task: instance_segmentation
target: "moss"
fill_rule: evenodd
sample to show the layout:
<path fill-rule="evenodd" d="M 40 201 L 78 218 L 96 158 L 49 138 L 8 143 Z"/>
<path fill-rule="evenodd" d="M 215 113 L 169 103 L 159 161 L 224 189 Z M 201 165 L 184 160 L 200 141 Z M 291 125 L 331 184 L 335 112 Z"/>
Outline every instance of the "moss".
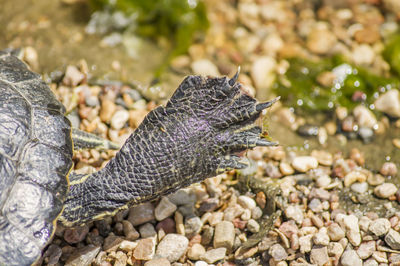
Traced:
<path fill-rule="evenodd" d="M 353 107 L 360 103 L 352 100 L 353 94 L 358 90 L 366 95 L 365 104 L 371 104 L 374 100 L 374 93 L 379 92 L 379 88 L 384 87 L 388 85 L 395 86 L 399 84 L 398 78 L 387 78 L 376 75 L 365 69 L 358 67 L 354 67 L 347 63 L 340 56 L 329 57 L 316 62 L 299 58 L 289 59 L 290 67 L 281 81 L 276 84 L 276 93 L 282 96 L 284 102 L 289 105 L 298 107 L 304 110 L 315 111 L 326 111 L 331 109 L 336 105 L 344 106 L 349 108 Z M 339 66 L 346 66 L 350 72 L 344 75 L 344 80 L 335 82 L 333 86 L 323 86 L 317 82 L 317 76 L 326 71 L 330 71 Z"/>

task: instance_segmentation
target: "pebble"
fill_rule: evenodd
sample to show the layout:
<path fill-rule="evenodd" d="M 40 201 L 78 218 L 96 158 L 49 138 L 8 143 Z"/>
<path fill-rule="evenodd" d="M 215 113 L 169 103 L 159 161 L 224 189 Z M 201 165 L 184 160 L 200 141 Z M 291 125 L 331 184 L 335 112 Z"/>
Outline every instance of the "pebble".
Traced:
<path fill-rule="evenodd" d="M 137 245 L 137 242 L 127 241 L 129 240 L 124 240 L 120 243 L 119 248 L 120 249 L 126 252 L 129 252 L 135 249 Z"/>
<path fill-rule="evenodd" d="M 390 228 L 384 239 L 387 245 L 391 248 L 395 250 L 400 250 L 400 233 Z"/>
<path fill-rule="evenodd" d="M 316 29 L 311 31 L 307 38 L 307 44 L 306 42 L 307 47 L 310 51 L 314 53 L 323 55 L 329 53 L 332 49 L 336 43 L 337 41 L 335 34 L 326 29 Z"/>
<path fill-rule="evenodd" d="M 331 241 L 338 241 L 343 238 L 345 237 L 345 233 L 343 229 L 336 223 L 333 223 L 329 225 L 327 229 L 327 232 Z"/>
<path fill-rule="evenodd" d="M 140 235 L 139 234 L 133 226 L 131 222 L 127 220 L 124 220 L 122 221 L 124 234 L 127 240 L 134 240 L 138 239 Z"/>
<path fill-rule="evenodd" d="M 384 183 L 378 186 L 374 189 L 374 193 L 377 197 L 382 198 L 388 198 L 392 196 L 397 192 L 397 188 L 394 184 L 390 183 Z"/>
<path fill-rule="evenodd" d="M 156 254 L 157 256 L 167 258 L 170 263 L 174 262 L 178 260 L 186 251 L 188 249 L 189 241 L 186 237 L 178 234 L 167 234 L 160 242 L 157 247 Z"/>
<path fill-rule="evenodd" d="M 159 221 L 161 221 L 172 215 L 177 209 L 177 206 L 171 202 L 169 200 L 167 197 L 162 197 L 160 201 L 154 211 L 155 218 Z"/>
<path fill-rule="evenodd" d="M 365 142 L 363 143 L 367 143 L 371 142 L 373 137 L 374 137 L 374 133 L 373 129 L 366 127 L 359 127 L 357 134 L 358 134 L 360 138 Z"/>
<path fill-rule="evenodd" d="M 242 195 L 238 197 L 237 201 L 238 205 L 239 203 L 243 208 L 251 210 L 255 208 L 256 206 L 256 204 L 255 200 L 247 196 L 243 195 Z"/>
<path fill-rule="evenodd" d="M 227 249 L 223 247 L 219 248 L 213 249 L 211 249 L 201 256 L 200 255 L 200 259 L 210 264 L 224 259 L 227 251 Z"/>
<path fill-rule="evenodd" d="M 371 46 L 367 44 L 361 44 L 359 45 L 354 45 L 353 47 L 352 54 L 352 58 L 353 62 L 357 65 L 368 65 L 372 64 L 375 58 L 375 53 Z"/>
<path fill-rule="evenodd" d="M 108 99 L 104 99 L 101 104 L 101 108 L 99 116 L 100 116 L 101 121 L 105 123 L 109 123 L 114 114 L 116 110 L 116 106 L 114 102 Z"/>
<path fill-rule="evenodd" d="M 127 122 L 129 118 L 129 112 L 126 110 L 125 109 L 121 109 L 121 110 L 116 111 L 111 118 L 110 123 L 111 127 L 116 130 L 118 130 L 122 129 Z"/>
<path fill-rule="evenodd" d="M 311 169 L 315 169 L 318 165 L 318 163 L 317 159 L 311 156 L 298 156 L 292 161 L 292 165 L 294 169 L 300 172 L 306 172 Z"/>
<path fill-rule="evenodd" d="M 227 221 L 233 221 L 233 219 L 239 216 L 243 213 L 244 209 L 239 205 L 236 205 L 229 207 L 225 209 L 223 215 L 223 219 Z"/>
<path fill-rule="evenodd" d="M 201 236 L 202 236 L 201 240 L 201 244 L 204 245 L 209 245 L 213 239 L 214 233 L 214 227 L 207 226 L 209 227 L 203 227 L 203 232 Z"/>
<path fill-rule="evenodd" d="M 311 249 L 310 258 L 311 263 L 318 265 L 325 265 L 328 261 L 329 263 L 329 258 L 327 248 L 326 246 L 320 246 L 316 245 Z"/>
<path fill-rule="evenodd" d="M 214 248 L 218 248 L 223 247 L 227 249 L 227 250 L 231 250 L 233 246 L 235 237 L 235 231 L 233 223 L 229 221 L 222 221 L 216 225 L 214 235 L 214 240 L 213 244 Z"/>
<path fill-rule="evenodd" d="M 253 63 L 251 67 L 251 77 L 254 83 L 254 85 L 258 92 L 269 90 L 273 84 L 274 80 L 275 80 L 275 76 L 274 72 L 277 64 L 275 58 L 268 56 L 259 56 Z"/>
<path fill-rule="evenodd" d="M 251 214 L 251 218 L 256 220 L 262 217 L 263 213 L 263 212 L 260 207 L 256 206 L 253 210 L 252 208 Z"/>
<path fill-rule="evenodd" d="M 68 66 L 67 66 L 63 80 L 63 84 L 68 85 L 66 86 L 74 87 L 76 86 L 84 80 L 85 76 L 84 74 L 79 71 L 77 67 L 70 65 Z"/>
<path fill-rule="evenodd" d="M 158 258 L 150 260 L 145 263 L 144 262 L 144 266 L 169 266 L 172 264 L 167 260 L 169 259 L 163 258 Z"/>
<path fill-rule="evenodd" d="M 389 220 L 384 218 L 378 218 L 378 219 L 371 221 L 370 225 L 369 226 L 369 231 L 373 233 L 374 235 L 379 237 L 386 234 L 389 230 L 391 228 L 391 224 Z"/>
<path fill-rule="evenodd" d="M 351 186 L 353 183 L 357 182 L 361 183 L 366 181 L 367 180 L 367 176 L 363 172 L 355 170 L 354 170 L 345 175 L 344 180 L 344 186 L 347 187 Z"/>
<path fill-rule="evenodd" d="M 108 252 L 115 251 L 116 251 L 121 243 L 124 239 L 118 236 L 113 235 L 109 235 L 109 236 L 105 238 L 103 245 L 103 250 Z"/>
<path fill-rule="evenodd" d="M 271 257 L 276 261 L 280 261 L 285 260 L 288 256 L 287 252 L 286 251 L 282 246 L 283 245 L 278 244 L 274 244 L 269 250 L 268 252 Z"/>
<path fill-rule="evenodd" d="M 140 239 L 138 242 L 137 246 L 134 250 L 133 253 L 133 257 L 138 260 L 151 260 L 153 257 L 155 253 L 155 243 L 154 239 L 150 238 L 146 238 L 144 239 Z"/>
<path fill-rule="evenodd" d="M 300 207 L 301 206 L 295 205 L 289 205 L 285 210 L 285 214 L 288 219 L 293 219 L 297 224 L 301 224 L 302 223 L 304 218 L 303 213 L 303 212 Z"/>
<path fill-rule="evenodd" d="M 328 250 L 328 254 L 331 256 L 338 258 L 341 256 L 344 250 L 343 246 L 340 243 L 336 242 L 330 242 L 327 248 Z"/>
<path fill-rule="evenodd" d="M 48 265 L 56 265 L 58 262 L 62 254 L 62 250 L 61 249 L 58 245 L 52 244 L 50 244 L 48 248 L 46 250 L 43 255 L 43 259 L 47 262 Z"/>
<path fill-rule="evenodd" d="M 181 189 L 174 193 L 170 195 L 168 195 L 168 198 L 170 202 L 178 206 L 180 205 L 195 204 L 196 200 L 196 196 L 192 189 L 190 188 L 183 188 L 185 189 Z"/>
<path fill-rule="evenodd" d="M 72 228 L 66 228 L 64 232 L 64 240 L 70 244 L 74 244 L 80 242 L 84 240 L 89 231 L 89 227 L 86 225 L 81 226 Z"/>
<path fill-rule="evenodd" d="M 211 76 L 216 77 L 220 76 L 219 70 L 218 69 L 216 65 L 209 60 L 207 59 L 200 59 L 192 62 L 191 65 L 192 70 L 195 74 L 205 76 Z"/>
<path fill-rule="evenodd" d="M 369 176 L 368 175 L 367 181 L 369 185 L 373 186 L 377 186 L 383 184 L 385 182 L 385 178 L 382 175 L 378 174 L 374 174 Z"/>
<path fill-rule="evenodd" d="M 187 238 L 191 239 L 194 235 L 198 234 L 201 230 L 203 223 L 199 217 L 197 216 L 192 216 L 194 217 L 189 217 L 185 219 L 185 224 L 184 222 L 185 230 L 185 234 Z"/>
<path fill-rule="evenodd" d="M 399 90 L 396 89 L 392 89 L 379 96 L 377 100 L 376 100 L 374 104 L 377 110 L 385 113 L 393 117 L 398 118 L 400 117 L 400 94 Z"/>
<path fill-rule="evenodd" d="M 171 218 L 167 218 L 163 220 L 156 225 L 156 230 L 158 231 L 162 229 L 166 234 L 173 233 L 177 232 L 176 231 L 176 226 L 175 221 Z"/>
<path fill-rule="evenodd" d="M 317 213 L 322 212 L 323 208 L 323 206 L 320 199 L 316 198 L 314 198 L 309 202 L 308 207 L 308 208 L 314 212 L 315 213 Z"/>
<path fill-rule="evenodd" d="M 326 246 L 329 244 L 330 240 L 330 239 L 327 233 L 327 229 L 326 227 L 322 227 L 319 231 L 319 232 L 314 235 L 313 238 L 313 242 L 315 245 L 319 245 Z"/>
<path fill-rule="evenodd" d="M 253 219 L 249 219 L 247 224 L 247 228 L 250 232 L 255 233 L 259 232 L 260 228 L 260 226 L 258 222 Z"/>
<path fill-rule="evenodd" d="M 313 235 L 304 235 L 306 236 L 302 236 L 299 238 L 300 252 L 304 254 L 310 252 L 312 247 L 312 241 Z"/>
<path fill-rule="evenodd" d="M 148 202 L 131 208 L 129 212 L 128 220 L 132 223 L 133 226 L 135 226 L 149 222 L 155 219 L 154 212 L 154 207 L 152 203 Z"/>
<path fill-rule="evenodd" d="M 148 223 L 144 224 L 139 227 L 139 231 L 141 238 L 145 238 L 152 237 L 156 236 L 157 232 L 155 231 L 154 227 L 151 223 Z"/>
<path fill-rule="evenodd" d="M 281 162 L 279 165 L 279 169 L 282 174 L 286 176 L 287 175 L 291 175 L 295 172 L 291 165 L 289 163 L 285 162 Z"/>
<path fill-rule="evenodd" d="M 357 249 L 357 253 L 360 258 L 362 259 L 366 259 L 372 255 L 376 249 L 375 245 L 376 247 L 375 241 L 368 241 L 360 244 L 359 248 Z"/>
<path fill-rule="evenodd" d="M 350 188 L 351 188 L 351 190 L 357 193 L 363 194 L 364 193 L 368 191 L 368 183 L 366 182 L 359 183 L 357 182 L 358 183 L 353 183 Z"/>
<path fill-rule="evenodd" d="M 395 163 L 391 162 L 385 162 L 382 166 L 380 170 L 380 173 L 385 176 L 396 176 L 397 172 L 397 167 Z"/>
<path fill-rule="evenodd" d="M 311 152 L 311 156 L 317 159 L 318 163 L 325 166 L 331 166 L 333 162 L 333 158 L 332 154 L 326 151 L 322 150 L 314 150 Z"/>
<path fill-rule="evenodd" d="M 331 184 L 332 180 L 329 176 L 324 174 L 317 178 L 316 182 L 316 186 L 320 188 L 325 188 L 329 186 Z"/>
<path fill-rule="evenodd" d="M 87 266 L 91 265 L 91 263 L 96 257 L 100 250 L 100 247 L 97 247 L 90 245 L 79 249 L 71 255 L 68 259 L 65 264 L 67 266 Z"/>
<path fill-rule="evenodd" d="M 205 254 L 206 250 L 205 249 L 201 244 L 196 243 L 191 247 L 189 249 L 187 255 L 189 259 L 194 260 L 199 260 L 201 256 Z"/>
<path fill-rule="evenodd" d="M 377 124 L 377 120 L 375 116 L 372 112 L 371 110 L 370 110 L 366 107 L 362 105 L 357 105 L 353 110 L 353 114 L 355 118 L 357 124 L 361 127 L 372 128 Z"/>
<path fill-rule="evenodd" d="M 354 215 L 348 215 L 338 214 L 336 220 L 340 223 L 338 224 L 343 224 L 343 225 L 346 230 L 346 235 L 348 239 L 353 246 L 359 246 L 361 242 L 361 237 L 358 222 L 358 218 Z"/>
<path fill-rule="evenodd" d="M 352 250 L 347 250 L 342 254 L 341 259 L 341 264 L 344 266 L 362 266 L 363 264 L 362 260 L 361 260 L 356 251 Z"/>

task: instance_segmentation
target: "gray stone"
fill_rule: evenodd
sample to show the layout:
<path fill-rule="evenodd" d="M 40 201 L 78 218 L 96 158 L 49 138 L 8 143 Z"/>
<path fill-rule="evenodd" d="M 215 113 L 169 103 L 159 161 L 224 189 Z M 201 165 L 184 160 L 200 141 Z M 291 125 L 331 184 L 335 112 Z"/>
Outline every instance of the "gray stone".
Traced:
<path fill-rule="evenodd" d="M 223 247 L 219 248 L 209 250 L 199 258 L 202 260 L 208 263 L 212 263 L 216 262 L 225 258 L 225 256 L 227 249 Z"/>
<path fill-rule="evenodd" d="M 253 220 L 255 219 L 250 219 L 247 224 L 247 228 L 250 232 L 255 233 L 259 232 L 260 228 L 260 226 L 257 221 Z"/>
<path fill-rule="evenodd" d="M 139 234 L 135 228 L 133 226 L 131 222 L 127 220 L 124 220 L 122 221 L 124 234 L 127 240 L 135 240 L 139 238 Z"/>
<path fill-rule="evenodd" d="M 263 212 L 262 211 L 260 207 L 256 206 L 255 208 L 251 210 L 251 217 L 256 220 L 262 217 Z"/>
<path fill-rule="evenodd" d="M 226 221 L 221 221 L 221 222 L 217 224 L 215 228 L 214 239 L 214 248 L 218 248 L 223 247 L 227 249 L 227 250 L 231 250 L 233 246 L 234 242 L 235 234 L 234 226 L 232 222 Z"/>
<path fill-rule="evenodd" d="M 370 231 L 375 235 L 379 237 L 387 233 L 391 227 L 391 224 L 389 220 L 384 218 L 379 218 L 377 219 L 372 221 L 369 226 L 369 231 Z"/>
<path fill-rule="evenodd" d="M 85 239 L 85 238 L 89 231 L 89 227 L 86 225 L 82 225 L 84 226 L 79 226 L 72 228 L 66 228 L 64 232 L 64 240 L 69 243 L 72 244 L 74 244 L 80 242 Z"/>
<path fill-rule="evenodd" d="M 178 260 L 186 251 L 188 247 L 189 241 L 186 237 L 181 235 L 175 234 L 168 234 L 161 240 L 157 247 L 156 254 L 157 256 L 167 258 L 170 263 L 174 262 Z"/>
<path fill-rule="evenodd" d="M 151 223 L 147 223 L 139 227 L 139 231 L 141 238 L 146 238 L 156 236 L 157 233 L 156 232 L 153 225 Z"/>
<path fill-rule="evenodd" d="M 149 202 L 130 208 L 129 215 L 128 219 L 132 224 L 134 226 L 140 225 L 153 220 L 155 219 L 154 214 L 154 205 Z"/>
<path fill-rule="evenodd" d="M 314 212 L 314 213 L 318 213 L 322 211 L 323 209 L 322 203 L 321 203 L 320 199 L 316 198 L 313 198 L 308 204 L 308 208 Z"/>
<path fill-rule="evenodd" d="M 124 239 L 118 236 L 112 235 L 110 235 L 106 238 L 105 239 L 103 245 L 103 250 L 108 252 L 115 251 L 117 250 L 120 244 Z"/>
<path fill-rule="evenodd" d="M 341 264 L 344 266 L 361 266 L 363 265 L 362 261 L 358 255 L 356 251 L 352 250 L 346 250 L 342 255 L 341 260 Z"/>
<path fill-rule="evenodd" d="M 185 224 L 184 222 L 185 230 L 185 234 L 187 238 L 191 239 L 192 237 L 200 232 L 203 224 L 201 220 L 198 216 L 192 216 L 194 217 L 189 217 L 185 219 Z"/>
<path fill-rule="evenodd" d="M 213 238 L 214 234 L 214 227 L 206 226 L 208 227 L 204 227 L 203 230 L 201 241 L 201 244 L 204 245 L 209 245 L 211 242 Z"/>
<path fill-rule="evenodd" d="M 390 228 L 384 239 L 387 245 L 393 249 L 396 250 L 400 250 L 400 233 Z"/>
<path fill-rule="evenodd" d="M 79 249 L 71 255 L 65 264 L 67 266 L 87 266 L 91 264 L 91 263 L 95 258 L 99 252 L 100 251 L 100 247 L 96 247 L 91 245 Z"/>
<path fill-rule="evenodd" d="M 276 261 L 280 261 L 285 260 L 288 256 L 287 252 L 286 251 L 282 246 L 283 245 L 278 244 L 274 244 L 269 250 L 269 255 Z"/>
<path fill-rule="evenodd" d="M 170 216 L 176 211 L 177 207 L 176 205 L 169 201 L 170 200 L 166 197 L 162 197 L 160 201 L 154 211 L 155 217 L 158 221 L 161 221 Z"/>
<path fill-rule="evenodd" d="M 315 245 L 311 250 L 310 256 L 310 260 L 312 264 L 313 263 L 317 265 L 323 265 L 329 261 L 329 258 L 326 246 Z"/>
<path fill-rule="evenodd" d="M 180 205 L 193 204 L 193 206 L 196 201 L 196 196 L 190 188 L 184 188 L 186 189 L 181 189 L 174 193 L 168 196 L 168 198 L 170 202 L 176 205 Z"/>
<path fill-rule="evenodd" d="M 224 210 L 224 218 L 222 218 L 226 221 L 233 221 L 233 219 L 239 216 L 243 213 L 244 209 L 239 205 L 236 205 L 229 207 Z"/>

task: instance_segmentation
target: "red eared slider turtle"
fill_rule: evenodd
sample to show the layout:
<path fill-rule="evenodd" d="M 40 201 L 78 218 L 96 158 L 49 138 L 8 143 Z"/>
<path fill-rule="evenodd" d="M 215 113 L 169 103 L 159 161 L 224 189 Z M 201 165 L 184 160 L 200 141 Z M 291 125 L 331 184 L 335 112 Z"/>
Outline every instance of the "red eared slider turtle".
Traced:
<path fill-rule="evenodd" d="M 205 78 L 198 76 L 189 76 L 183 81 L 165 107 L 161 106 L 150 112 L 112 160 L 101 170 L 90 175 L 71 174 L 73 147 L 71 124 L 64 115 L 65 109 L 38 75 L 30 71 L 23 62 L 11 53 L 2 51 L 0 55 L 0 265 L 29 265 L 39 258 L 42 250 L 51 239 L 58 220 L 69 227 L 114 214 L 121 209 L 150 200 L 228 170 L 245 167 L 237 153 L 256 146 L 268 146 L 276 144 L 260 138 L 261 129 L 253 124 L 262 110 L 271 106 L 275 101 L 260 103 L 241 91 L 236 75 L 232 78 Z"/>

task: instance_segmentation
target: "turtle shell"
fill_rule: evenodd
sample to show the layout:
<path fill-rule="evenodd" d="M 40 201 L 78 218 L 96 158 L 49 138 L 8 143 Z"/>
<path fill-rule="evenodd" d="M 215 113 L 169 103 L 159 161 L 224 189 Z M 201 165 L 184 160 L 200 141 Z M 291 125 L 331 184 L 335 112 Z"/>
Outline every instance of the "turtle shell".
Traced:
<path fill-rule="evenodd" d="M 52 237 L 55 230 L 57 217 L 62 213 L 64 201 L 68 192 L 68 175 L 71 169 L 73 148 L 71 136 L 71 124 L 64 115 L 65 109 L 39 75 L 29 70 L 26 65 L 15 56 L 8 52 L 0 51 L 0 265 L 29 265 L 39 258 L 42 250 Z"/>

